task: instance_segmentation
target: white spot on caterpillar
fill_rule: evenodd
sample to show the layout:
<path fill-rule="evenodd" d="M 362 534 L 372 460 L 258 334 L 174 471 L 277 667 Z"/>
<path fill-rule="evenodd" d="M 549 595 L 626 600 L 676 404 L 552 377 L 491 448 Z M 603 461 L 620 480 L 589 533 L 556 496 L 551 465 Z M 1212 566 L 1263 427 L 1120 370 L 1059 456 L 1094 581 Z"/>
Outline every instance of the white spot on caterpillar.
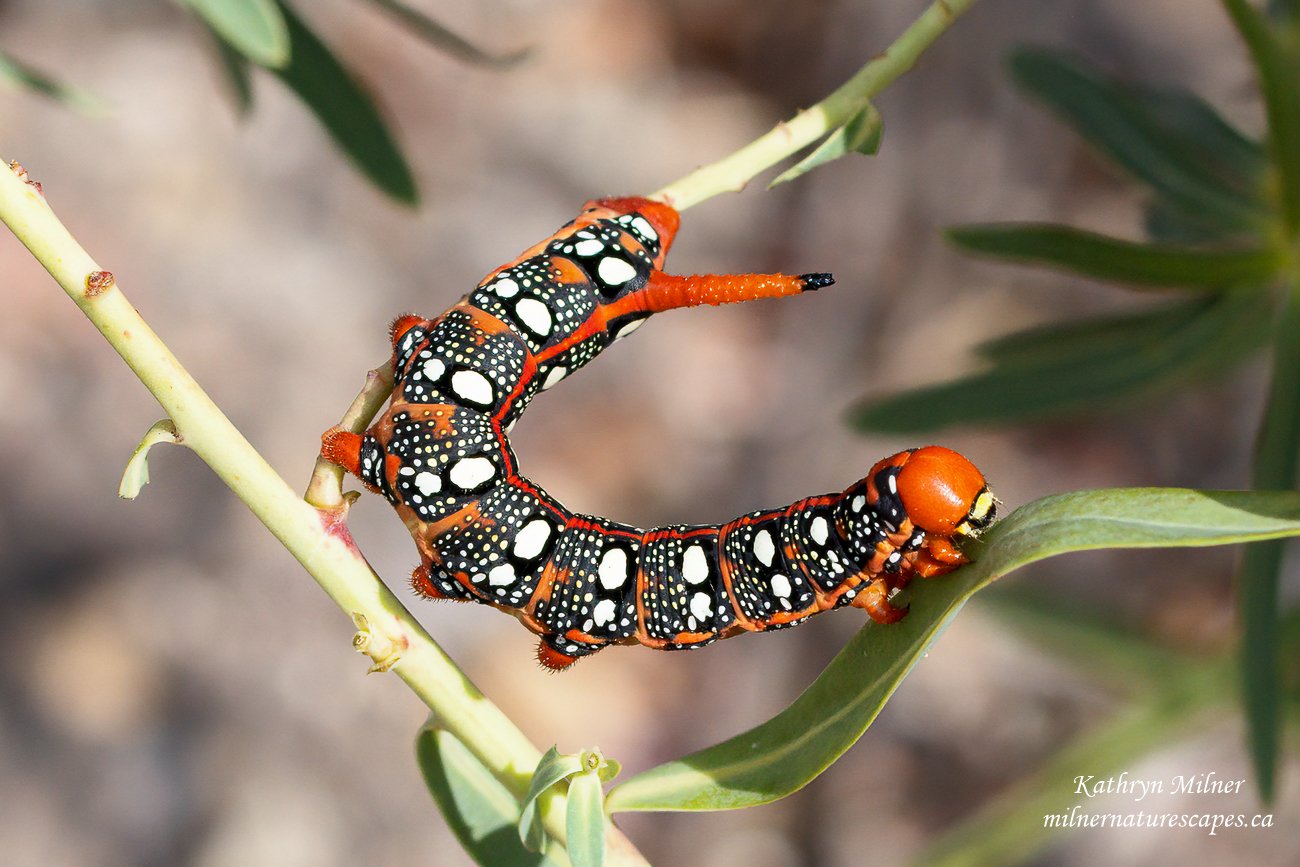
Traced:
<path fill-rule="evenodd" d="M 568 371 L 566 367 L 562 365 L 557 365 L 548 372 L 541 385 L 541 390 L 547 390 L 560 382 L 567 375 Z"/>
<path fill-rule="evenodd" d="M 492 478 L 497 470 L 489 458 L 480 456 L 461 459 L 453 466 L 450 472 L 450 480 L 460 488 L 468 490 L 476 487 Z"/>
<path fill-rule="evenodd" d="M 687 583 L 694 585 L 706 580 L 710 572 L 703 547 L 699 545 L 693 545 L 687 548 L 683 556 L 682 573 Z"/>
<path fill-rule="evenodd" d="M 645 322 L 645 318 L 639 318 L 631 321 L 622 326 L 616 333 L 614 337 L 615 340 L 620 340 L 637 330 Z"/>
<path fill-rule="evenodd" d="M 549 310 L 542 302 L 532 298 L 523 298 L 515 306 L 516 312 L 523 324 L 533 332 L 544 337 L 548 335 L 552 326 L 552 318 Z"/>
<path fill-rule="evenodd" d="M 770 585 L 773 593 L 778 597 L 789 597 L 792 589 L 789 579 L 783 574 L 778 573 L 772 576 L 770 580 Z"/>
<path fill-rule="evenodd" d="M 488 581 L 490 585 L 497 586 L 505 586 L 514 583 L 517 577 L 514 567 L 510 563 L 506 563 L 493 568 L 488 574 Z"/>
<path fill-rule="evenodd" d="M 509 277 L 504 277 L 496 282 L 492 287 L 494 292 L 501 298 L 511 298 L 519 292 L 519 287 L 516 281 Z"/>
<path fill-rule="evenodd" d="M 428 496 L 436 493 L 440 491 L 442 486 L 441 479 L 435 474 L 429 471 L 424 471 L 415 476 L 414 483 L 418 490 L 424 495 Z"/>
<path fill-rule="evenodd" d="M 756 557 L 766 566 L 772 565 L 775 554 L 775 548 L 771 534 L 767 529 L 762 529 L 755 537 L 753 543 L 753 550 Z"/>
<path fill-rule="evenodd" d="M 613 590 L 622 586 L 627 579 L 628 563 L 626 552 L 620 548 L 610 548 L 604 554 L 599 565 L 599 579 L 602 585 L 608 590 Z"/>
<path fill-rule="evenodd" d="M 589 240 L 584 240 L 575 245 L 574 251 L 577 255 L 586 257 L 593 256 L 600 252 L 603 248 L 603 244 L 598 239 L 591 239 Z"/>
<path fill-rule="evenodd" d="M 710 615 L 712 608 L 712 599 L 706 592 L 697 592 L 691 597 L 690 606 L 691 613 L 699 620 L 707 620 Z"/>
<path fill-rule="evenodd" d="M 480 405 L 491 405 L 493 401 L 493 392 L 491 383 L 482 373 L 472 370 L 462 370 L 453 374 L 450 385 L 453 392 L 462 399 Z"/>
<path fill-rule="evenodd" d="M 648 240 L 653 241 L 658 240 L 658 235 L 650 223 L 644 218 L 638 215 L 632 220 L 630 225 L 635 231 Z"/>
<path fill-rule="evenodd" d="M 827 541 L 829 537 L 829 525 L 825 517 L 821 516 L 817 516 L 812 522 L 810 526 L 810 534 L 815 543 L 819 545 L 824 545 Z"/>
<path fill-rule="evenodd" d="M 592 611 L 594 621 L 597 626 L 603 626 L 614 619 L 615 611 L 615 604 L 612 600 L 604 599 L 597 603 Z"/>
<path fill-rule="evenodd" d="M 548 520 L 538 518 L 529 522 L 520 530 L 515 539 L 514 546 L 514 554 L 521 559 L 528 560 L 535 558 L 540 554 L 551 534 L 553 528 Z"/>
<path fill-rule="evenodd" d="M 601 260 L 597 268 L 598 277 L 604 284 L 614 286 L 626 283 L 637 275 L 635 268 L 624 260 L 613 257 L 607 257 Z"/>
<path fill-rule="evenodd" d="M 430 380 L 435 381 L 441 378 L 445 372 L 446 368 L 444 363 L 440 359 L 432 358 L 424 363 L 422 370 L 423 375 Z"/>

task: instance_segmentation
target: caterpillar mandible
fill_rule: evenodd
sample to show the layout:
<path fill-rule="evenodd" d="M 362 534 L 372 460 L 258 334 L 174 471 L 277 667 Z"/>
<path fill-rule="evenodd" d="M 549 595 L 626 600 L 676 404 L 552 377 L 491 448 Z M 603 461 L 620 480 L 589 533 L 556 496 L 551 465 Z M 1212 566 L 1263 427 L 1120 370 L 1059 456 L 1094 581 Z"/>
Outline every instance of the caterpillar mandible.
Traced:
<path fill-rule="evenodd" d="M 507 611 L 540 637 L 538 660 L 556 671 L 611 644 L 637 643 L 663 650 L 693 649 L 736 634 L 792 626 L 821 611 L 848 605 L 862 608 L 878 623 L 892 623 L 907 613 L 889 599 L 914 576 L 938 576 L 966 561 L 954 542 L 982 531 L 994 518 L 995 502 L 981 473 L 961 454 L 936 446 L 906 450 L 878 462 L 866 477 L 840 493 L 805 498 L 782 508 L 756 511 L 720 525 L 673 525 L 645 530 L 600 517 L 575 514 L 519 473 L 506 433 L 538 392 L 551 388 L 659 311 L 798 294 L 833 284 L 830 274 L 673 276 L 661 269 L 679 225 L 679 214 L 667 204 L 641 198 L 596 199 L 552 236 L 491 273 L 455 306 L 434 319 L 403 315 L 392 324 L 394 389 L 389 407 L 363 436 L 333 428 L 322 436 L 322 454 L 391 502 L 416 540 L 422 563 L 411 576 L 414 589 L 427 598 L 477 601 Z"/>

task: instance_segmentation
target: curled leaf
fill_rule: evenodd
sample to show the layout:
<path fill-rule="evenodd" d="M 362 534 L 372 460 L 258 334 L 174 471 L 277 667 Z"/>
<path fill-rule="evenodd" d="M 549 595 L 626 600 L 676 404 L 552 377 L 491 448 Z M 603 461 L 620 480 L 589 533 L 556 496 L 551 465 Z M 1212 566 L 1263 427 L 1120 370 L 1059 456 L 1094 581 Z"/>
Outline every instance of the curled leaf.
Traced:
<path fill-rule="evenodd" d="M 141 489 L 150 481 L 147 460 L 148 452 L 156 444 L 166 442 L 177 444 L 181 442 L 173 422 L 169 419 L 164 419 L 155 423 L 145 434 L 126 465 L 119 487 L 118 496 L 125 499 L 136 499 Z"/>
<path fill-rule="evenodd" d="M 516 829 L 520 814 L 519 804 L 511 794 L 453 734 L 436 727 L 432 720 L 420 730 L 416 740 L 417 759 L 426 784 L 448 825 L 466 851 L 477 863 L 491 867 L 499 865 L 528 865 L 532 867 L 557 867 L 564 862 L 548 855 L 528 852 L 521 844 Z"/>
<path fill-rule="evenodd" d="M 851 153 L 874 155 L 878 150 L 883 133 L 883 121 L 879 112 L 872 103 L 867 102 L 846 123 L 832 131 L 817 148 L 791 168 L 779 175 L 768 185 L 769 189 L 779 184 L 793 180 L 817 167 Z"/>
<path fill-rule="evenodd" d="M 547 790 L 582 770 L 581 756 L 560 754 L 556 746 L 552 746 L 542 757 L 533 775 L 528 791 L 522 804 L 518 830 L 519 839 L 530 851 L 540 851 L 545 842 L 545 834 L 537 808 L 537 799 Z"/>

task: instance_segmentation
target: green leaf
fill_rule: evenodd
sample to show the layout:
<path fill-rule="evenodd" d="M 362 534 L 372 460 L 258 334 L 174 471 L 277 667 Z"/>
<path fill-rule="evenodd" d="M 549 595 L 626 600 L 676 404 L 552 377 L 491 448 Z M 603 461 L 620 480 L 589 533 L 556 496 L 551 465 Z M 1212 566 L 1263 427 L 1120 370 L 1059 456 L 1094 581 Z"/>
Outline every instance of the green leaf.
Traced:
<path fill-rule="evenodd" d="M 529 850 L 536 851 L 540 850 L 546 839 L 537 807 L 537 799 L 547 790 L 583 769 L 580 756 L 559 754 L 556 746 L 552 746 L 543 756 L 534 772 L 528 791 L 523 802 L 518 827 L 518 837 Z"/>
<path fill-rule="evenodd" d="M 846 123 L 832 131 L 814 151 L 769 183 L 768 189 L 797 178 L 819 166 L 837 159 L 849 153 L 859 153 L 865 155 L 874 155 L 878 151 L 883 133 L 883 121 L 880 114 L 873 104 L 866 102 Z"/>
<path fill-rule="evenodd" d="M 1279 175 L 1282 211 L 1286 226 L 1293 236 L 1300 231 L 1300 59 L 1293 48 L 1285 47 L 1279 40 L 1279 31 L 1271 27 L 1263 15 L 1245 0 L 1223 0 L 1228 13 L 1247 44 L 1255 64 L 1264 100 L 1269 127 L 1269 146 Z"/>
<path fill-rule="evenodd" d="M 1161 198 L 1152 198 L 1143 209 L 1143 227 L 1148 237 L 1155 242 L 1180 245 L 1221 245 L 1240 237 L 1236 234 L 1181 210 Z"/>
<path fill-rule="evenodd" d="M 190 8 L 217 34 L 244 57 L 261 66 L 269 68 L 282 68 L 290 61 L 290 36 L 286 22 L 274 0 L 178 0 L 184 5 Z"/>
<path fill-rule="evenodd" d="M 477 65 L 500 68 L 513 66 L 525 59 L 532 52 L 528 47 L 504 54 L 495 54 L 486 52 L 417 10 L 398 0 L 370 0 L 373 4 L 387 11 L 416 35 L 434 47 L 460 60 Z"/>
<path fill-rule="evenodd" d="M 569 785 L 566 815 L 567 831 L 567 850 L 574 867 L 600 867 L 604 864 L 605 846 L 605 824 L 602 783 L 598 771 L 591 770 L 579 773 L 572 777 Z"/>
<path fill-rule="evenodd" d="M 1273 18 L 1281 23 L 1293 26 L 1300 22 L 1300 0 L 1268 0 L 1267 11 Z"/>
<path fill-rule="evenodd" d="M 564 861 L 550 856 L 527 851 L 521 844 L 515 829 L 520 816 L 519 804 L 506 788 L 492 775 L 454 735 L 429 723 L 422 729 L 416 739 L 417 759 L 426 784 L 449 826 L 468 854 L 478 863 L 487 867 L 526 865 L 533 867 L 559 867 Z"/>
<path fill-rule="evenodd" d="M 1024 263 L 1042 264 L 1099 279 L 1134 286 L 1178 287 L 1201 290 L 1264 285 L 1274 278 L 1281 265 L 1279 253 L 1267 247 L 1217 249 L 1131 242 L 1065 226 L 1028 223 L 961 226 L 948 229 L 945 234 L 954 243 L 968 251 Z"/>
<path fill-rule="evenodd" d="M 119 487 L 118 496 L 125 499 L 135 499 L 143 487 L 150 481 L 147 460 L 149 450 L 156 444 L 164 442 L 179 444 L 181 440 L 171 419 L 164 419 L 155 423 L 146 433 L 133 453 L 126 466 Z"/>
<path fill-rule="evenodd" d="M 53 99 L 86 114 L 94 115 L 103 114 L 106 110 L 102 101 L 88 92 L 79 88 L 64 84 L 0 51 L 0 82 L 7 82 L 13 85 Z"/>
<path fill-rule="evenodd" d="M 1045 102 L 1052 110 L 1106 156 L 1180 208 L 1232 228 L 1259 227 L 1268 221 L 1264 204 L 1223 183 L 1221 172 L 1207 169 L 1201 160 L 1190 157 L 1181 138 L 1160 122 L 1159 115 L 1127 89 L 1058 54 L 1044 50 L 1021 49 L 1011 54 L 1010 67 L 1014 80 L 1024 90 Z"/>
<path fill-rule="evenodd" d="M 1249 742 L 1261 800 L 1270 802 L 1274 794 L 1284 686 L 1281 644 L 1280 585 L 1285 543 L 1280 541 L 1251 546 L 1244 552 L 1237 584 L 1237 599 L 1242 625 L 1241 667 L 1244 709 L 1248 725 Z M 1291 285 L 1274 339 L 1272 376 L 1254 460 L 1252 484 L 1258 488 L 1288 489 L 1297 487 L 1300 455 L 1300 287 Z"/>
<path fill-rule="evenodd" d="M 1269 163 L 1268 153 L 1261 143 L 1245 135 L 1202 99 L 1186 91 L 1135 84 L 1126 86 L 1116 85 L 1121 91 L 1128 94 L 1151 122 L 1160 129 L 1166 146 L 1190 162 L 1198 165 L 1209 175 L 1257 203 L 1261 201 Z"/>
<path fill-rule="evenodd" d="M 213 32 L 213 40 L 217 48 L 218 58 L 231 90 L 239 114 L 243 117 L 248 117 L 253 107 L 253 95 L 249 63 L 246 57 Z"/>
<path fill-rule="evenodd" d="M 710 810 L 740 808 L 771 802 L 800 789 L 824 770 L 862 735 L 901 681 L 970 596 L 996 578 L 1032 562 L 1068 552 L 1094 549 L 1221 545 L 1300 534 L 1300 492 L 1212 492 L 1181 489 L 1135 488 L 1075 492 L 1046 498 L 1020 508 L 997 524 L 973 552 L 976 562 L 944 578 L 914 586 L 909 615 L 896 625 L 865 625 L 809 688 L 776 717 L 723 743 L 640 774 L 612 789 L 605 804 L 610 812 L 641 810 Z"/>
<path fill-rule="evenodd" d="M 1135 348 L 1183 326 L 1217 306 L 1214 297 L 1198 297 L 1193 299 L 1131 313 L 1125 313 L 1042 325 L 987 341 L 976 347 L 976 352 L 988 360 L 1001 363 L 1034 364 L 1055 362 L 1061 360 L 1073 362 L 1084 356 L 1131 352 Z"/>
<path fill-rule="evenodd" d="M 1147 696 L 1069 744 L 1041 767 L 986 804 L 974 814 L 934 841 L 913 863 L 930 867 L 997 867 L 1028 862 L 1069 830 L 1065 827 L 1045 827 L 1049 817 L 1067 818 L 1082 799 L 1076 792 L 1075 777 L 1091 775 L 1099 782 L 1129 769 L 1153 751 L 1210 727 L 1217 720 L 1215 712 L 1232 692 L 1230 669 L 1217 662 L 1194 666 L 1153 687 Z M 1084 805 L 1079 812 L 1095 812 Z"/>
<path fill-rule="evenodd" d="M 1031 642 L 1065 662 L 1080 666 L 1090 674 L 1113 682 L 1127 691 L 1147 694 L 1150 688 L 1186 671 L 1198 664 L 1179 653 L 1156 644 L 1116 624 L 1114 612 L 1081 610 L 1073 601 L 1048 600 L 1039 594 L 997 588 L 979 596 L 979 605 L 1011 627 L 1010 632 Z"/>
<path fill-rule="evenodd" d="M 292 46 L 290 64 L 273 72 L 299 96 L 317 117 L 344 152 L 364 175 L 390 197 L 409 204 L 418 203 L 418 192 L 410 169 L 388 128 L 371 99 L 330 51 L 288 6 L 281 2 L 280 7 L 289 32 Z"/>
<path fill-rule="evenodd" d="M 1059 347 L 1050 345 L 1051 330 L 1032 331 L 1017 350 L 1021 357 L 995 363 L 991 369 L 947 382 L 880 398 L 868 399 L 850 410 L 850 423 L 863 430 L 916 433 L 933 431 L 954 424 L 1002 424 L 1090 411 L 1184 383 L 1197 383 L 1222 373 L 1262 345 L 1267 337 L 1266 321 L 1272 304 L 1266 292 L 1224 294 L 1196 303 L 1200 310 L 1171 308 L 1168 320 L 1156 315 L 1131 322 L 1131 343 L 1103 335 L 1089 340 L 1089 323 L 1062 327 Z M 1004 338 L 1003 346 L 1014 346 L 1014 338 Z"/>

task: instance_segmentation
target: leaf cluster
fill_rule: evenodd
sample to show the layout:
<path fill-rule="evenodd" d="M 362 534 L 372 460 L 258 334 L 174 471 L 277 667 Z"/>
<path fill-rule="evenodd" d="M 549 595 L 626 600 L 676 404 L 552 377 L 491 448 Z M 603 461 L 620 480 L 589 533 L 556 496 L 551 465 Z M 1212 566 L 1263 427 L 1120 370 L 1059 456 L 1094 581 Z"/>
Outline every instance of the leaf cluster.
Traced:
<path fill-rule="evenodd" d="M 385 195 L 407 204 L 417 204 L 419 194 L 414 176 L 398 142 L 375 99 L 337 53 L 312 28 L 307 20 L 286 0 L 172 0 L 194 15 L 209 35 L 241 115 L 251 112 L 254 104 L 253 69 L 263 69 L 288 88 L 305 104 L 352 165 Z M 393 18 L 410 35 L 463 62 L 500 69 L 514 65 L 527 56 L 527 49 L 499 55 L 485 51 L 400 0 L 359 0 Z M 79 88 L 68 85 L 0 50 L 0 80 L 60 101 L 83 112 L 104 113 L 103 101 Z"/>

